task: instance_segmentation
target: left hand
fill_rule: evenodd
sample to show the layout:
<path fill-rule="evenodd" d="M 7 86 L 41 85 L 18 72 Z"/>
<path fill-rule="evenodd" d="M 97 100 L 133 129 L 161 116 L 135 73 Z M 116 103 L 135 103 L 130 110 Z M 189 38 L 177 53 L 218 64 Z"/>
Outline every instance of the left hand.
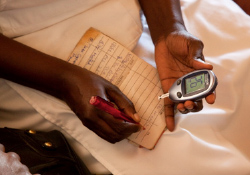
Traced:
<path fill-rule="evenodd" d="M 213 69 L 212 65 L 206 63 L 202 52 L 203 50 L 203 43 L 198 39 L 190 34 L 185 30 L 175 31 L 169 34 L 167 37 L 160 40 L 155 44 L 155 58 L 158 71 L 161 82 L 162 88 L 164 93 L 167 93 L 172 85 L 177 79 L 186 74 L 195 70 L 203 69 L 207 69 L 211 70 Z M 170 131 L 173 131 L 175 126 L 174 117 L 174 108 L 175 104 L 168 98 L 165 98 L 164 101 L 165 111 L 165 115 L 167 127 Z M 195 102 L 191 101 L 187 101 L 183 103 L 179 103 L 177 106 L 178 110 L 183 113 L 194 112 L 199 112 L 203 107 L 201 100 Z M 205 98 L 208 104 L 213 104 L 215 101 L 215 93 L 212 93 Z"/>

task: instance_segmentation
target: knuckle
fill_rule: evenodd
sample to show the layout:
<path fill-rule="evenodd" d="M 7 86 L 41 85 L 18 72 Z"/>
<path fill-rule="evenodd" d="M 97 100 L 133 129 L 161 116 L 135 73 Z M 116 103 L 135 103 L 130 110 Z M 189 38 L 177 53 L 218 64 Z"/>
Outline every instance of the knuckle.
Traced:
<path fill-rule="evenodd" d="M 9 158 L 9 159 L 14 160 L 20 160 L 20 156 L 16 153 L 14 152 L 11 152 L 7 153 L 7 154 Z"/>
<path fill-rule="evenodd" d="M 122 140 L 124 139 L 119 135 L 117 134 L 113 134 L 109 136 L 109 142 L 113 144 L 114 144 L 121 141 Z"/>
<path fill-rule="evenodd" d="M 108 89 L 110 92 L 120 92 L 120 90 L 116 85 L 112 84 L 111 83 Z"/>
<path fill-rule="evenodd" d="M 164 107 L 168 109 L 173 108 L 174 108 L 174 104 L 166 103 L 168 104 L 164 104 Z"/>
<path fill-rule="evenodd" d="M 184 111 L 179 111 L 183 114 L 185 114 L 189 113 L 189 110 L 185 109 Z"/>

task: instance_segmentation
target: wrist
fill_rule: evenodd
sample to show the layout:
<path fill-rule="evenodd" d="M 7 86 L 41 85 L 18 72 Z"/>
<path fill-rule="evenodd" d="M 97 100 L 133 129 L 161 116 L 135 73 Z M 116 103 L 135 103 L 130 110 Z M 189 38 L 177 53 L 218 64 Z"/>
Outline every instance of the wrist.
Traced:
<path fill-rule="evenodd" d="M 165 41 L 170 34 L 176 32 L 187 31 L 184 24 L 182 22 L 176 21 L 177 22 L 173 22 L 172 25 L 167 25 L 164 27 L 159 28 L 158 31 L 155 31 L 154 34 L 151 34 L 153 42 L 155 46 L 161 41 Z"/>
<path fill-rule="evenodd" d="M 181 30 L 186 30 L 182 16 L 180 5 L 180 1 L 178 0 L 156 0 L 152 1 L 144 0 L 139 0 L 142 10 L 146 18 L 149 28 L 154 45 L 155 44 L 160 40 L 167 37 L 171 32 Z"/>
<path fill-rule="evenodd" d="M 82 68 L 72 64 L 68 63 L 65 63 L 68 65 L 65 65 L 58 78 L 58 83 L 54 88 L 54 89 L 57 93 L 58 98 L 65 100 L 66 96 L 68 96 L 71 92 L 75 91 L 75 87 L 76 89 L 80 81 L 79 80 L 83 79 L 83 76 L 79 76 L 82 75 L 81 71 Z"/>

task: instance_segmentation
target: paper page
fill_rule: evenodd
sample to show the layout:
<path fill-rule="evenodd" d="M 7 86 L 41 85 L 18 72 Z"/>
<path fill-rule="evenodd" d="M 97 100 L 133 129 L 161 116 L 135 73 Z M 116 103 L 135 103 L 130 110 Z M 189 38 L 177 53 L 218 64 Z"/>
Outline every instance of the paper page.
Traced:
<path fill-rule="evenodd" d="M 165 119 L 163 109 L 164 107 L 163 100 L 159 101 L 157 97 L 162 94 L 160 83 L 156 69 L 145 61 L 139 58 L 127 49 L 112 39 L 98 31 L 92 28 L 90 28 L 79 42 L 67 61 L 71 63 L 87 69 L 101 76 L 120 88 L 121 91 L 134 103 L 136 110 L 141 118 L 141 123 L 145 128 L 145 129 L 131 135 L 128 139 L 148 149 L 153 149 L 155 145 L 165 128 Z"/>

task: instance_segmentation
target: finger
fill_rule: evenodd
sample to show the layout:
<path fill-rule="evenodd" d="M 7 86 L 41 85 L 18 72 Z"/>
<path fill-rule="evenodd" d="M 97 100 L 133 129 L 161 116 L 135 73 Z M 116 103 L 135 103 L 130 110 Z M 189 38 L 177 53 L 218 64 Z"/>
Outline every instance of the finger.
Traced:
<path fill-rule="evenodd" d="M 215 101 L 216 97 L 216 93 L 214 90 L 214 92 L 207 96 L 205 99 L 208 104 L 213 104 Z"/>
<path fill-rule="evenodd" d="M 174 104 L 169 98 L 165 98 L 164 101 L 164 105 L 165 115 L 166 125 L 169 131 L 173 131 L 175 127 L 174 112 Z"/>
<path fill-rule="evenodd" d="M 203 108 L 202 100 L 200 100 L 195 102 L 191 101 L 186 101 L 184 104 L 185 108 L 189 110 L 191 112 L 197 112 L 202 110 Z"/>
<path fill-rule="evenodd" d="M 196 70 L 205 69 L 212 70 L 213 68 L 214 67 L 210 64 L 206 62 L 205 62 L 202 60 L 198 58 L 199 59 L 195 58 L 197 59 L 193 59 L 192 62 L 192 67 Z"/>
<path fill-rule="evenodd" d="M 119 109 L 120 110 L 131 117 L 134 121 L 139 122 L 140 122 L 140 117 L 137 113 L 133 104 L 118 88 L 116 89 L 107 91 L 108 98 L 113 102 L 116 104 Z"/>
<path fill-rule="evenodd" d="M 85 114 L 85 115 L 81 120 L 84 125 L 89 129 L 98 135 L 98 136 L 111 143 L 116 143 L 114 142 L 120 141 L 120 136 L 111 128 L 107 122 L 102 119 L 108 118 L 112 118 L 114 117 L 105 112 L 91 105 L 89 108 L 89 112 Z"/>
<path fill-rule="evenodd" d="M 17 153 L 13 152 L 9 152 L 7 153 L 9 157 L 14 159 L 20 161 L 20 157 Z"/>
<path fill-rule="evenodd" d="M 112 116 L 108 114 L 104 114 L 107 116 L 101 115 L 101 117 L 110 127 L 114 131 L 117 133 L 122 135 L 122 134 L 126 135 L 129 134 L 129 135 L 140 130 L 140 125 L 128 122 L 126 122 L 121 119 L 117 119 Z"/>
<path fill-rule="evenodd" d="M 5 152 L 5 148 L 4 145 L 0 144 L 0 151 Z"/>
<path fill-rule="evenodd" d="M 111 143 L 115 143 L 120 141 L 124 138 L 122 137 L 109 126 L 106 122 L 101 119 L 98 120 L 96 120 L 95 123 L 88 122 L 90 123 L 85 123 L 86 128 L 87 127 L 95 133 L 100 137 L 107 141 Z"/>
<path fill-rule="evenodd" d="M 204 61 L 205 61 L 204 57 L 203 52 L 204 45 L 202 41 L 197 38 L 193 36 L 192 35 L 189 41 L 189 59 L 193 59 L 198 58 Z"/>
<path fill-rule="evenodd" d="M 123 120 L 115 118 L 111 115 L 99 109 L 94 106 L 90 106 L 90 108 L 92 112 L 90 112 L 91 116 L 92 117 L 84 117 L 83 124 L 93 131 L 99 136 L 104 139 L 112 143 L 118 142 L 119 141 L 127 137 L 133 133 L 138 131 L 140 129 L 140 125 L 136 124 L 130 125 L 130 123 L 125 123 Z M 104 98 L 108 99 L 106 97 L 102 97 Z"/>
<path fill-rule="evenodd" d="M 99 136 L 100 136 L 111 142 L 116 142 L 121 140 L 127 137 L 133 133 L 139 131 L 141 128 L 142 127 L 138 124 L 131 123 L 127 122 L 125 122 L 121 119 L 114 118 L 113 116 L 109 114 L 98 109 L 95 109 L 98 116 L 98 120 L 92 121 L 92 125 L 90 122 L 90 126 L 93 126 L 95 127 L 91 130 L 98 131 Z"/>
<path fill-rule="evenodd" d="M 184 105 L 184 103 L 180 103 L 177 105 L 177 108 L 182 114 L 186 114 L 190 111 L 186 109 Z"/>
<path fill-rule="evenodd" d="M 190 65 L 196 70 L 203 69 L 207 69 L 212 70 L 213 68 L 214 67 L 210 64 L 205 62 L 205 59 L 203 54 L 203 50 L 204 46 L 202 42 L 198 39 L 194 39 L 193 42 L 190 42 L 190 55 L 189 60 L 190 58 L 191 63 Z"/>

